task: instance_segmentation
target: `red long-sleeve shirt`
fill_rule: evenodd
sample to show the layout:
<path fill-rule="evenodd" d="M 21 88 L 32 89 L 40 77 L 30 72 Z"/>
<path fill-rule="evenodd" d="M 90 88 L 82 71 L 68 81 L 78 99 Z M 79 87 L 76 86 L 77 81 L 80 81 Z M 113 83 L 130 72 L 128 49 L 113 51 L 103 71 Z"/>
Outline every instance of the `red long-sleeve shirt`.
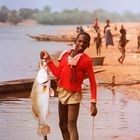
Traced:
<path fill-rule="evenodd" d="M 71 65 L 68 64 L 68 57 L 70 54 L 70 52 L 66 52 L 62 57 L 60 61 L 58 66 L 55 65 L 53 61 L 48 62 L 47 65 L 53 74 L 54 76 L 58 78 L 58 82 L 57 85 L 63 87 L 64 89 L 76 92 L 81 92 L 82 86 L 83 81 L 87 73 L 90 82 L 91 94 L 91 102 L 96 102 L 96 82 L 93 70 L 92 64 L 92 60 L 85 54 L 82 55 L 79 60 L 76 66 L 76 74 L 78 81 L 77 79 L 77 83 L 72 84 L 71 81 Z"/>

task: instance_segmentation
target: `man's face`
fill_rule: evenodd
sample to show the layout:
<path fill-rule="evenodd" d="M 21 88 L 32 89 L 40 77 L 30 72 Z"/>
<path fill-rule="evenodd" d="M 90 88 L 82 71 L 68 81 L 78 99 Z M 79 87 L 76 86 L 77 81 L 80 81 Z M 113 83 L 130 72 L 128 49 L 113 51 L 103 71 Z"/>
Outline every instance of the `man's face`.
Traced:
<path fill-rule="evenodd" d="M 79 36 L 76 41 L 76 46 L 75 51 L 76 49 L 77 53 L 81 53 L 85 51 L 84 50 L 88 47 L 89 47 L 90 44 L 89 39 L 86 35 L 82 34 L 80 35 Z"/>

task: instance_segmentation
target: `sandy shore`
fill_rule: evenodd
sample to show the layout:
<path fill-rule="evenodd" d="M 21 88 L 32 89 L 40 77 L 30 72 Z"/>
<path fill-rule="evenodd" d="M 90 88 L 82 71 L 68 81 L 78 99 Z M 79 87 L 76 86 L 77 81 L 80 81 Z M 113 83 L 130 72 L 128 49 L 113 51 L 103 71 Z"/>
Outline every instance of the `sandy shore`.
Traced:
<path fill-rule="evenodd" d="M 23 20 L 23 21 L 17 24 L 17 26 L 33 26 L 38 24 L 35 20 L 27 19 L 28 20 Z M 5 22 L 0 22 L 0 26 L 8 26 L 15 25 L 13 23 L 7 22 L 3 23 Z"/>
<path fill-rule="evenodd" d="M 139 93 L 140 87 L 140 67 L 138 63 L 139 61 L 140 63 L 140 54 L 136 53 L 127 52 L 126 55 L 126 57 L 124 61 L 124 64 L 120 64 L 118 61 L 118 57 L 120 56 L 120 53 L 117 47 L 115 46 L 110 46 L 107 50 L 103 45 L 102 50 L 102 56 L 106 57 L 105 58 L 104 61 L 104 65 L 99 67 L 101 67 L 106 70 L 102 72 L 96 74 L 96 78 L 100 81 L 102 81 L 106 83 L 111 83 L 112 81 L 112 77 L 115 76 L 115 83 L 118 84 L 123 83 L 125 84 L 121 86 L 115 86 L 114 89 L 119 90 L 123 90 L 123 94 L 124 93 L 133 98 L 140 100 L 140 91 Z M 95 46 L 92 46 L 85 52 L 91 56 L 91 57 L 96 56 L 95 50 Z M 128 82 L 132 84 L 132 85 L 126 86 L 125 86 Z M 137 80 L 139 84 L 135 84 L 132 83 L 136 83 Z M 127 51 L 129 48 L 128 43 L 127 47 Z"/>
<path fill-rule="evenodd" d="M 115 23 L 111 25 L 112 27 L 112 33 L 117 35 L 113 37 L 115 44 L 114 46 L 110 46 L 106 49 L 103 43 L 101 56 L 105 56 L 104 65 L 102 66 L 105 70 L 106 71 L 96 74 L 96 78 L 105 82 L 109 82 L 108 83 L 112 81 L 112 76 L 115 76 L 115 83 L 124 83 L 124 86 L 114 87 L 117 90 L 123 90 L 123 93 L 127 94 L 129 97 L 140 100 L 140 66 L 139 67 L 140 57 L 140 49 L 139 51 L 135 48 L 137 48 L 137 35 L 139 34 L 140 30 L 140 23 L 123 23 L 123 24 L 126 29 L 127 33 L 127 37 L 129 40 L 129 41 L 126 47 L 126 57 L 123 64 L 121 64 L 118 62 L 118 58 L 119 58 L 121 54 L 118 48 L 119 31 L 121 24 L 122 23 L 115 24 Z M 88 50 L 86 52 L 89 56 L 94 57 L 96 56 L 95 44 L 92 44 Z M 127 82 L 132 83 L 132 85 L 126 86 L 125 87 L 125 83 L 129 83 Z M 117 25 L 118 29 L 117 31 L 114 31 L 114 26 Z M 139 84 L 135 84 L 133 85 L 133 83 L 139 83 Z M 104 44 L 104 39 L 103 38 L 103 42 Z"/>

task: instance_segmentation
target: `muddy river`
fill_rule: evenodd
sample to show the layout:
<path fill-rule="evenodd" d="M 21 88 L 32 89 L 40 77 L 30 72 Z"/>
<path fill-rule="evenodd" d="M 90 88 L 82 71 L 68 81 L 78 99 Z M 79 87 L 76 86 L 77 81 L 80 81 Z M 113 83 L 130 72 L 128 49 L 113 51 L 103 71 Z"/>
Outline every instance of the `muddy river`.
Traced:
<path fill-rule="evenodd" d="M 80 138 L 80 140 L 140 140 L 140 102 L 135 100 L 128 99 L 123 93 L 116 92 L 113 90 L 101 87 L 98 87 L 98 105 L 97 103 L 98 111 L 98 115 L 93 119 L 90 115 L 89 109 L 90 105 L 89 92 L 90 94 L 89 88 L 85 86 L 83 100 L 81 104 L 81 108 L 78 120 L 78 127 Z M 10 97 L 11 95 L 7 98 L 1 98 L 0 103 L 0 140 L 43 140 L 43 138 L 37 135 L 36 131 L 37 129 L 37 121 L 33 118 L 31 110 L 31 102 L 30 98 L 16 97 Z M 55 97 L 51 97 L 50 104 L 51 115 L 48 119 L 48 123 L 51 128 L 51 132 L 48 136 L 48 140 L 62 140 L 61 133 L 58 126 L 58 118 L 57 105 L 58 99 Z"/>

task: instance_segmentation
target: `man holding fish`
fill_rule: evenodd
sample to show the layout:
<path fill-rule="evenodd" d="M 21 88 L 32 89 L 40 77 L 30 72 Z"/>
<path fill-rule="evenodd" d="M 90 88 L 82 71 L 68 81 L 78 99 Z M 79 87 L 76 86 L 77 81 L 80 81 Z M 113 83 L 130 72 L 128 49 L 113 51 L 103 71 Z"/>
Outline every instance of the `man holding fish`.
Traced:
<path fill-rule="evenodd" d="M 87 32 L 82 32 L 77 35 L 75 42 L 75 49 L 73 50 L 67 50 L 62 52 L 58 60 L 60 65 L 56 66 L 55 64 L 52 60 L 47 51 L 44 50 L 40 52 L 40 58 L 44 60 L 46 64 L 45 64 L 56 78 L 58 79 L 57 86 L 57 90 L 59 101 L 58 107 L 59 109 L 59 124 L 62 134 L 64 140 L 79 140 L 79 136 L 77 128 L 77 120 L 79 113 L 80 105 L 82 98 L 82 84 L 84 79 L 88 74 L 89 82 L 90 80 L 91 98 L 91 106 L 90 110 L 93 117 L 96 116 L 97 112 L 96 103 L 96 82 L 93 70 L 92 61 L 89 56 L 84 53 L 85 49 L 89 47 L 90 45 L 90 36 Z"/>

